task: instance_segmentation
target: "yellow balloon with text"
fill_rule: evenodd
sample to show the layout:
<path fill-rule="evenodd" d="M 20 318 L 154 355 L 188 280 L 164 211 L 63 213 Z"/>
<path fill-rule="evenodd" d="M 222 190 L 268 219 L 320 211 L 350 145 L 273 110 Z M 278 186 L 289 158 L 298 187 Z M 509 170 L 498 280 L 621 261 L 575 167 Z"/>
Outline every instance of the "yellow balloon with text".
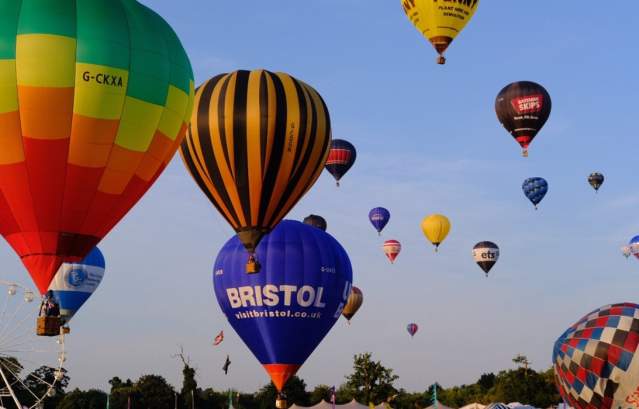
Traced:
<path fill-rule="evenodd" d="M 435 246 L 435 251 L 437 251 L 438 247 L 445 239 L 450 231 L 451 225 L 449 220 L 446 216 L 439 214 L 433 214 L 424 218 L 421 224 L 422 230 L 427 239 Z"/>
<path fill-rule="evenodd" d="M 444 64 L 446 60 L 443 54 L 456 37 L 464 28 L 473 16 L 479 4 L 479 0 L 401 0 L 404 11 L 409 19 L 417 29 L 424 37 L 428 39 L 439 54 L 437 61 L 440 64 Z"/>

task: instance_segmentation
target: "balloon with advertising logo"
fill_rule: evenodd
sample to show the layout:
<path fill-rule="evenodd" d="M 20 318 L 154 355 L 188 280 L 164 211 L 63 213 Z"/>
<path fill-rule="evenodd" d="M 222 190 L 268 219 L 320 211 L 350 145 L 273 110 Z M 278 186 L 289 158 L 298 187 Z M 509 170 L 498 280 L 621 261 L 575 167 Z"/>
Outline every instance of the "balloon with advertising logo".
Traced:
<path fill-rule="evenodd" d="M 440 214 L 433 214 L 426 217 L 422 220 L 421 226 L 423 233 L 426 237 L 435 247 L 437 253 L 439 245 L 445 240 L 450 230 L 451 226 L 449 219 L 445 216 Z"/>
<path fill-rule="evenodd" d="M 0 191 L 0 232 L 22 260 L 40 292 L 45 293 L 62 262 L 80 262 L 127 213 L 152 185 L 171 160 L 184 136 L 190 116 L 194 94 L 193 75 L 189 60 L 175 32 L 161 17 L 144 5 L 132 0 L 79 0 L 45 1 L 1 0 L 0 5 Z"/>
<path fill-rule="evenodd" d="M 418 329 L 418 325 L 414 323 L 409 323 L 407 326 L 407 332 L 410 334 L 411 338 L 417 333 Z"/>
<path fill-rule="evenodd" d="M 331 146 L 325 166 L 326 170 L 335 178 L 337 186 L 339 186 L 341 178 L 346 174 L 353 165 L 357 156 L 355 147 L 350 142 L 339 139 L 335 139 L 331 141 Z"/>
<path fill-rule="evenodd" d="M 326 231 L 327 227 L 327 223 L 326 220 L 321 216 L 312 214 L 304 218 L 303 222 L 306 224 L 313 226 L 320 229 L 324 231 Z"/>
<path fill-rule="evenodd" d="M 449 46 L 456 37 L 464 28 L 473 16 L 479 4 L 479 0 L 474 0 L 456 1 L 451 5 L 433 0 L 400 0 L 405 13 L 411 22 L 416 28 L 432 45 L 439 55 L 437 59 L 437 64 L 445 64 L 446 60 L 443 55 Z"/>
<path fill-rule="evenodd" d="M 260 274 L 243 274 L 247 251 L 238 238 L 234 237 L 225 244 L 218 255 L 214 265 L 213 282 L 218 303 L 231 325 L 269 374 L 279 393 L 287 381 L 296 372 L 331 329 L 341 314 L 351 291 L 352 276 L 351 263 L 345 250 L 333 237 L 321 230 L 297 221 L 284 220 L 262 239 L 255 252 L 263 264 Z"/>
<path fill-rule="evenodd" d="M 350 321 L 360 308 L 363 302 L 363 294 L 361 290 L 357 287 L 353 286 L 350 294 L 342 312 L 342 314 L 347 320 L 350 325 Z"/>
<path fill-rule="evenodd" d="M 262 237 L 277 225 L 313 185 L 322 172 L 330 146 L 331 132 L 329 112 L 319 93 L 309 85 L 285 73 L 275 73 L 264 70 L 240 71 L 222 74 L 205 81 L 196 91 L 195 106 L 187 136 L 181 146 L 181 155 L 185 165 L 199 187 L 235 231 L 248 251 L 246 273 L 259 272 L 259 264 L 253 253 Z"/>
<path fill-rule="evenodd" d="M 63 320 L 66 325 L 76 313 L 96 290 L 100 284 L 103 278 L 105 270 L 105 260 L 103 254 L 96 246 L 80 263 L 63 263 L 60 267 L 49 287 L 60 308 L 60 316 Z"/>
<path fill-rule="evenodd" d="M 483 241 L 476 244 L 473 249 L 473 257 L 475 261 L 485 273 L 487 278 L 489 272 L 498 260 L 499 259 L 500 251 L 499 247 L 495 243 L 488 241 Z"/>
<path fill-rule="evenodd" d="M 525 180 L 522 185 L 522 189 L 525 195 L 533 204 L 536 210 L 538 205 L 543 199 L 547 193 L 549 186 L 547 182 L 544 178 L 538 177 L 533 177 Z"/>
<path fill-rule="evenodd" d="M 401 251 L 401 245 L 399 241 L 395 240 L 386 240 L 383 245 L 383 250 L 385 254 L 392 264 L 393 264 L 397 257 Z"/>
<path fill-rule="evenodd" d="M 594 172 L 589 175 L 588 180 L 589 183 L 597 193 L 604 181 L 604 175 L 598 172 Z"/>
<path fill-rule="evenodd" d="M 556 385 L 564 401 L 575 409 L 606 408 L 636 408 L 639 403 L 639 356 L 637 349 L 639 342 L 639 305 L 632 303 L 620 303 L 604 306 L 593 311 L 582 318 L 563 333 L 554 344 L 552 359 Z"/>
<path fill-rule="evenodd" d="M 552 104 L 550 96 L 544 87 L 536 83 L 528 81 L 520 81 L 508 85 L 501 90 L 496 99 L 495 106 L 496 113 L 499 120 L 504 127 L 523 148 L 522 155 L 528 157 L 528 148 L 530 144 L 549 118 Z"/>
<path fill-rule="evenodd" d="M 381 232 L 390 220 L 390 212 L 386 208 L 380 207 L 376 207 L 369 212 L 369 219 L 371 223 L 374 227 L 378 233 L 378 235 L 381 235 Z"/>

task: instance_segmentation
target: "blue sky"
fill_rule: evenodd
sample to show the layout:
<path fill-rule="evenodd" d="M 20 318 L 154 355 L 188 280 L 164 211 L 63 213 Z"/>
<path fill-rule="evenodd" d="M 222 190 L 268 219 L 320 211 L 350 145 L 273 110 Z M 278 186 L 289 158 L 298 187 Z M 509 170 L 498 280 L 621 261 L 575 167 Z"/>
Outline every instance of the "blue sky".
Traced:
<path fill-rule="evenodd" d="M 322 94 L 330 110 L 335 137 L 349 140 L 359 149 L 357 162 L 338 190 L 326 172 L 288 217 L 298 219 L 315 212 L 328 219 L 329 231 L 347 248 L 353 264 L 355 284 L 363 290 L 366 301 L 350 327 L 341 319 L 298 373 L 309 385 L 342 383 L 352 367 L 352 354 L 368 351 L 399 374 L 399 386 L 420 391 L 436 380 L 445 386 L 473 382 L 484 372 L 512 367 L 511 358 L 519 352 L 528 355 L 535 369 L 549 368 L 552 344 L 565 328 L 590 310 L 611 302 L 636 301 L 639 262 L 621 257 L 620 246 L 639 231 L 639 195 L 633 170 L 636 153 L 636 110 L 639 82 L 636 77 L 638 31 L 629 18 L 639 12 L 635 1 L 602 5 L 587 2 L 542 0 L 531 2 L 496 0 L 482 2 L 473 20 L 450 48 L 446 66 L 435 65 L 435 52 L 406 19 L 398 1 L 366 0 L 276 1 L 144 0 L 174 27 L 191 58 L 197 84 L 216 74 L 240 68 L 285 71 L 313 85 Z M 181 383 L 181 363 L 171 357 L 181 344 L 197 368 L 199 385 L 252 391 L 269 381 L 266 374 L 223 317 L 212 294 L 211 269 L 216 253 L 233 232 L 200 192 L 177 157 L 156 184 L 100 246 L 107 259 L 107 276 L 98 292 L 74 319 L 67 366 L 74 386 L 106 388 L 109 377 L 135 378 L 146 373 L 160 373 L 176 386 Z M 553 97 L 553 111 L 547 124 L 532 145 L 529 159 L 521 158 L 519 147 L 498 122 L 493 111 L 495 94 L 505 85 L 521 79 L 542 83 Z M 452 231 L 437 256 L 418 228 L 422 217 L 438 211 L 452 219 Z M 471 258 L 472 245 L 481 240 L 492 240 L 501 246 L 501 258 L 487 280 Z M 536 212 L 520 191 L 523 179 L 539 175 L 549 180 L 550 191 Z M 389 208 L 393 216 L 380 239 L 367 220 L 368 210 L 378 205 Z M 19 260 L 6 244 L 0 247 L 0 260 L 9 275 L 30 282 Z M 382 241 L 390 238 L 400 240 L 404 248 L 395 265 L 388 264 L 381 250 Z M 585 180 L 591 171 L 603 171 L 607 180 L 597 196 Z M 409 321 L 420 324 L 420 332 L 411 340 L 404 328 Z M 227 336 L 221 347 L 211 347 L 212 338 L 222 328 Z M 227 353 L 233 362 L 228 377 L 220 370 Z"/>

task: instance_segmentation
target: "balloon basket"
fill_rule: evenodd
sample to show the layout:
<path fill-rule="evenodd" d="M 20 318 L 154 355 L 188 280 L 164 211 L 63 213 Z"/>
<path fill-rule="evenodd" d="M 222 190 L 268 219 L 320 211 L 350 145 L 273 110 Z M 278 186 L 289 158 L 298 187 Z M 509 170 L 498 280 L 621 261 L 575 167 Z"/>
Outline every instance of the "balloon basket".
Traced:
<path fill-rule="evenodd" d="M 286 399 L 285 399 L 280 396 L 279 395 L 276 399 L 275 405 L 276 409 L 286 409 L 287 407 L 287 403 Z"/>
<path fill-rule="evenodd" d="M 522 152 L 522 157 L 527 157 L 529 156 L 527 148 L 526 150 L 525 148 Z"/>
<path fill-rule="evenodd" d="M 60 335 L 63 331 L 59 317 L 38 317 L 37 320 L 36 334 L 39 336 L 56 336 Z"/>
<path fill-rule="evenodd" d="M 444 56 L 440 55 L 439 57 L 438 55 L 437 61 L 436 59 L 437 63 L 437 64 L 442 65 L 444 65 L 446 62 L 446 58 Z"/>
<path fill-rule="evenodd" d="M 259 273 L 260 269 L 260 265 L 258 261 L 252 256 L 251 256 L 247 262 L 246 267 L 246 273 L 249 274 L 254 274 Z"/>

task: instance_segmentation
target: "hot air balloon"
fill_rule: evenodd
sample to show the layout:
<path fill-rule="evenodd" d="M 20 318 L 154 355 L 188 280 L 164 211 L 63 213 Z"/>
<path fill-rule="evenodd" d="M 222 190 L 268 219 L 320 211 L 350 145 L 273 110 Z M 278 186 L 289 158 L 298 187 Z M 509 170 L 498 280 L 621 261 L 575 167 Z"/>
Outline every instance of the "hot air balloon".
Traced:
<path fill-rule="evenodd" d="M 424 37 L 429 40 L 439 55 L 437 59 L 437 64 L 445 64 L 446 59 L 442 56 L 453 40 L 464 28 L 469 21 L 473 16 L 479 4 L 479 0 L 459 1 L 455 1 L 453 5 L 437 3 L 437 0 L 401 0 L 404 11 L 411 22 Z"/>
<path fill-rule="evenodd" d="M 235 231 L 249 253 L 247 272 L 253 273 L 259 271 L 259 266 L 254 257 L 255 250 L 263 235 L 269 232 L 292 208 L 309 189 L 320 175 L 327 158 L 331 136 L 329 112 L 320 95 L 310 86 L 284 73 L 274 73 L 264 70 L 240 71 L 219 75 L 207 81 L 198 88 L 195 98 L 195 107 L 188 133 L 180 149 L 183 161 L 198 185 Z"/>
<path fill-rule="evenodd" d="M 499 258 L 500 250 L 498 246 L 494 243 L 489 241 L 483 241 L 476 244 L 473 249 L 473 257 L 475 261 L 485 273 L 487 278 L 489 272 L 498 260 Z"/>
<path fill-rule="evenodd" d="M 519 82 L 511 83 L 501 90 L 496 99 L 495 106 L 496 113 L 499 120 L 504 127 L 515 139 L 523 149 L 522 154 L 524 157 L 528 157 L 528 148 L 530 144 L 546 122 L 550 114 L 552 105 L 550 96 L 546 90 L 540 85 L 536 83 L 528 81 L 521 81 Z"/>
<path fill-rule="evenodd" d="M 333 237 L 317 228 L 296 221 L 284 220 L 262 239 L 256 250 L 257 257 L 263 262 L 261 274 L 243 274 L 247 252 L 238 237 L 234 237 L 226 243 L 218 255 L 214 265 L 213 282 L 218 303 L 234 329 L 270 375 L 274 385 L 280 393 L 286 382 L 301 366 L 329 331 L 341 314 L 351 291 L 352 273 L 351 266 L 347 253 Z"/>
<path fill-rule="evenodd" d="M 326 231 L 327 227 L 327 222 L 322 216 L 312 214 L 304 218 L 303 222 L 306 224 L 313 226 L 320 229 L 324 231 Z"/>
<path fill-rule="evenodd" d="M 371 223 L 377 231 L 380 236 L 381 232 L 390 220 L 390 212 L 386 209 L 382 207 L 376 207 L 369 212 L 369 219 Z"/>
<path fill-rule="evenodd" d="M 437 252 L 439 246 L 446 238 L 450 230 L 451 224 L 446 216 L 439 214 L 433 214 L 424 218 L 421 224 L 422 231 L 426 237 L 435 247 L 435 251 Z"/>
<path fill-rule="evenodd" d="M 60 317 L 66 325 L 75 314 L 95 291 L 101 282 L 105 271 L 105 260 L 103 254 L 96 246 L 80 263 L 63 263 L 54 277 L 49 288 L 60 308 Z"/>
<path fill-rule="evenodd" d="M 388 240 L 384 242 L 383 246 L 383 250 L 385 254 L 392 264 L 395 260 L 401 251 L 401 245 L 399 241 L 395 240 Z"/>
<path fill-rule="evenodd" d="M 353 286 L 350 294 L 342 312 L 342 314 L 347 320 L 349 324 L 352 318 L 360 308 L 363 302 L 363 294 L 359 288 Z"/>
<path fill-rule="evenodd" d="M 148 8 L 133 0 L 75 0 L 38 2 L 14 0 L 0 1 L 0 211 L 0 232 L 20 257 L 41 293 L 45 293 L 62 262 L 80 262 L 146 192 L 169 162 L 183 138 L 192 107 L 193 91 L 192 72 L 188 58 L 177 36 L 163 19 Z"/>
<path fill-rule="evenodd" d="M 356 149 L 350 142 L 338 139 L 333 139 L 330 150 L 325 166 L 326 170 L 335 178 L 337 186 L 339 186 L 341 178 L 346 174 L 353 165 L 356 159 Z"/>
<path fill-rule="evenodd" d="M 622 246 L 622 253 L 625 258 L 627 258 L 632 254 L 632 250 L 630 246 Z"/>
<path fill-rule="evenodd" d="M 639 341 L 639 305 L 632 303 L 622 303 L 604 306 L 589 313 L 564 332 L 555 342 L 552 357 L 556 384 L 564 401 L 575 409 L 606 408 L 634 408 L 639 402 L 639 373 L 637 369 L 639 365 L 639 356 L 636 352 Z"/>
<path fill-rule="evenodd" d="M 546 180 L 540 177 L 533 177 L 525 180 L 522 185 L 522 189 L 525 195 L 533 204 L 536 210 L 538 205 L 548 192 L 548 184 Z"/>
<path fill-rule="evenodd" d="M 413 337 L 416 333 L 418 330 L 418 325 L 414 323 L 411 323 L 407 325 L 407 330 L 411 337 Z"/>
<path fill-rule="evenodd" d="M 604 177 L 603 174 L 596 172 L 594 172 L 589 175 L 588 180 L 589 183 L 595 190 L 597 193 L 604 181 Z"/>
<path fill-rule="evenodd" d="M 638 260 L 639 258 L 639 235 L 636 236 L 634 236 L 629 242 L 628 246 L 632 255 L 634 255 Z"/>

